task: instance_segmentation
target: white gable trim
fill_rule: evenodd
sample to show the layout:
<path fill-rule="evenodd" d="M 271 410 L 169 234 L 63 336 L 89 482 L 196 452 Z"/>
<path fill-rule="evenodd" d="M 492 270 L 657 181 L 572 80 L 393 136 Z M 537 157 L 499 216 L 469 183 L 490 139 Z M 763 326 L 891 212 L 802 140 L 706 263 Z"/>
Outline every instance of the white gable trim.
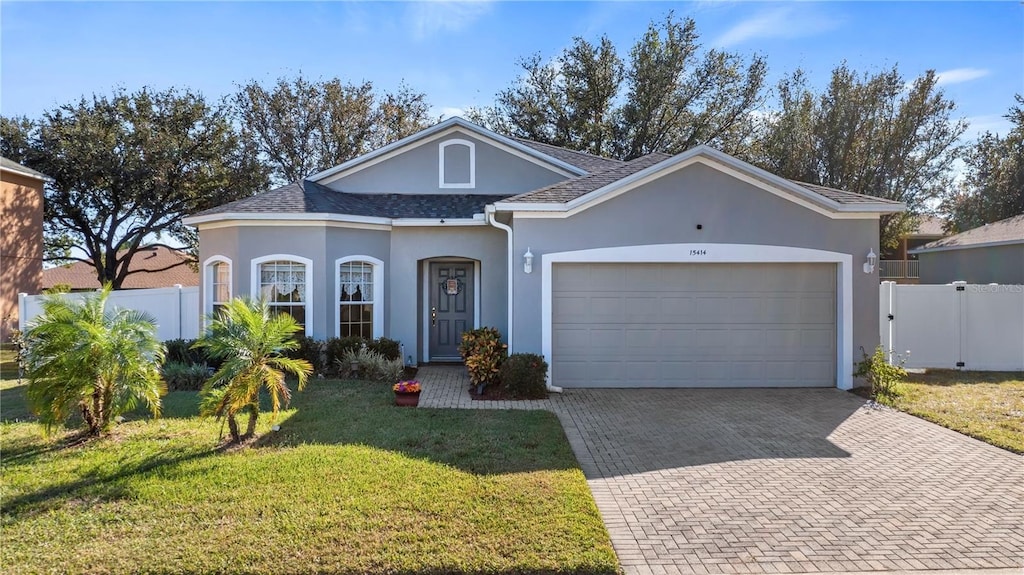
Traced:
<path fill-rule="evenodd" d="M 475 159 L 475 143 L 471 141 L 463 139 L 454 138 L 446 140 L 439 144 L 438 148 L 439 170 L 438 174 L 439 188 L 457 188 L 468 189 L 475 188 L 475 174 L 476 170 Z M 446 175 L 445 156 L 446 148 L 453 145 L 464 146 L 468 147 L 469 153 L 469 181 L 462 183 L 452 183 L 446 182 Z"/>
<path fill-rule="evenodd" d="M 513 211 L 517 217 L 535 217 L 534 213 L 545 213 L 544 217 L 568 217 L 672 173 L 697 163 L 707 166 L 820 214 L 835 219 L 846 219 L 877 218 L 878 214 L 905 211 L 905 205 L 884 203 L 842 204 L 707 146 L 699 146 L 565 203 L 540 203 L 496 202 L 494 207 L 500 211 Z"/>
<path fill-rule="evenodd" d="M 393 157 L 411 148 L 431 142 L 454 133 L 467 132 L 484 140 L 503 151 L 567 177 L 585 175 L 586 171 L 577 167 L 460 118 L 454 117 L 445 121 L 388 145 L 353 159 L 340 165 L 310 176 L 308 180 L 324 185 Z"/>
<path fill-rule="evenodd" d="M 549 365 L 548 380 L 552 385 L 556 385 L 551 372 L 553 344 L 552 325 L 552 268 L 555 263 L 811 263 L 836 263 L 837 292 L 836 297 L 836 386 L 840 389 L 851 389 L 853 385 L 853 263 L 851 254 L 803 248 L 764 245 L 695 243 L 691 244 L 660 244 L 601 248 L 541 254 L 541 301 L 542 353 Z"/>

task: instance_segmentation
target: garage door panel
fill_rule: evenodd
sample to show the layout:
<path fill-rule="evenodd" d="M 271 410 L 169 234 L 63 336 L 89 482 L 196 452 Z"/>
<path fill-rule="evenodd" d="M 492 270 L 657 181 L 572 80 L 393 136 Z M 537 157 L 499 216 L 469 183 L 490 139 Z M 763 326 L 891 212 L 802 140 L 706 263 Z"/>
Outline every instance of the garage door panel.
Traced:
<path fill-rule="evenodd" d="M 561 386 L 618 387 L 833 386 L 835 381 L 835 266 L 830 264 L 556 264 L 553 269 L 553 355 L 552 359 L 553 383 Z"/>

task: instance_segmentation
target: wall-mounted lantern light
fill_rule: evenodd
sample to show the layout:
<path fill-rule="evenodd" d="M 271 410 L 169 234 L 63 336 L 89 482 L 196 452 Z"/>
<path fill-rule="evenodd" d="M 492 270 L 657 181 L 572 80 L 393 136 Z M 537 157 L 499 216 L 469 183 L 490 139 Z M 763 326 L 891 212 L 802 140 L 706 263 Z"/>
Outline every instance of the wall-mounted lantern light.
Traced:
<path fill-rule="evenodd" d="M 863 269 L 864 273 L 869 274 L 874 273 L 875 265 L 877 261 L 877 257 L 873 250 L 874 249 L 870 249 L 867 257 L 867 261 L 863 265 Z"/>
<path fill-rule="evenodd" d="M 529 247 L 524 255 L 524 272 L 528 274 L 532 273 L 532 268 L 533 260 L 534 256 Z"/>

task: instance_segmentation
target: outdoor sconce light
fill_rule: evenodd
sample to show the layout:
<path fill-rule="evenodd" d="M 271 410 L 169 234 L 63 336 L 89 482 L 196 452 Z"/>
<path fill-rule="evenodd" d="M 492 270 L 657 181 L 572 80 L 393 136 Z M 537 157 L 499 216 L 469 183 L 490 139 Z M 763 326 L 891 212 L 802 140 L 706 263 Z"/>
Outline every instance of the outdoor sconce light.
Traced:
<path fill-rule="evenodd" d="M 864 273 L 869 274 L 873 273 L 877 259 L 876 255 L 871 248 L 867 257 L 867 261 L 863 265 L 863 269 Z"/>
<path fill-rule="evenodd" d="M 529 247 L 524 255 L 524 272 L 528 274 L 532 273 L 532 266 L 534 257 Z"/>

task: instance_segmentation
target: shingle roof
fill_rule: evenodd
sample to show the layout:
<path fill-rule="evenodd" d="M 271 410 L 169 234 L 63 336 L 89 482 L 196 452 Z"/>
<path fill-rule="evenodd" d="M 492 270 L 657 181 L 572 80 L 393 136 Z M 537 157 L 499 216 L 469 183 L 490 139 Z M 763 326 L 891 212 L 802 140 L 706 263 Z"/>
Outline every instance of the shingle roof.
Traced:
<path fill-rule="evenodd" d="M 37 171 L 22 165 L 7 158 L 0 156 L 0 168 L 25 175 L 40 180 L 49 181 L 53 179 Z"/>
<path fill-rule="evenodd" d="M 911 252 L 918 252 L 929 251 L 942 248 L 947 249 L 965 248 L 997 243 L 1024 243 L 1024 213 L 1006 219 L 991 223 L 954 235 L 931 242 Z"/>
<path fill-rule="evenodd" d="M 672 157 L 666 154 L 653 153 L 599 172 L 553 184 L 543 188 L 512 197 L 504 201 L 510 203 L 566 203 Z"/>
<path fill-rule="evenodd" d="M 944 228 L 945 220 L 935 216 L 925 215 L 919 217 L 919 223 L 917 228 L 910 236 L 942 236 L 946 235 Z"/>
<path fill-rule="evenodd" d="M 230 213 L 324 213 L 387 218 L 470 218 L 475 214 L 482 214 L 486 205 L 508 197 L 508 195 L 452 194 L 359 194 L 336 191 L 307 180 L 286 185 L 251 197 L 238 200 L 194 214 L 190 217 Z"/>
<path fill-rule="evenodd" d="M 624 164 L 623 161 L 604 157 L 521 138 L 515 138 L 516 141 L 533 149 L 567 163 L 583 169 L 591 173 L 601 171 Z"/>
<path fill-rule="evenodd" d="M 141 248 L 133 257 L 130 266 L 131 270 L 163 270 L 129 274 L 122 285 L 122 289 L 137 289 L 171 287 L 177 284 L 188 287 L 199 285 L 199 274 L 188 264 L 190 257 L 183 252 L 159 246 Z M 95 269 L 89 264 L 82 262 L 76 262 L 71 265 L 44 269 L 42 275 L 42 288 L 47 289 L 60 284 L 70 285 L 73 290 L 97 289 L 101 287 L 97 279 Z M 162 269 L 173 265 L 170 269 Z"/>
<path fill-rule="evenodd" d="M 902 205 L 899 202 L 868 195 L 856 193 L 829 187 L 792 180 L 788 180 L 797 185 L 841 204 L 883 204 Z"/>

